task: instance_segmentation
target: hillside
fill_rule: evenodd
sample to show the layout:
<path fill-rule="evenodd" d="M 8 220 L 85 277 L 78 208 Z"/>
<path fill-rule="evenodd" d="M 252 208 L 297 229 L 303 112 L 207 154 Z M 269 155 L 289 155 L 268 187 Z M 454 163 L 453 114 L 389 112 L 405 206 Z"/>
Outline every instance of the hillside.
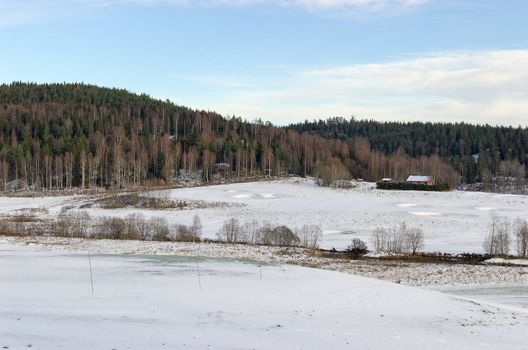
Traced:
<path fill-rule="evenodd" d="M 477 182 L 494 183 L 499 178 L 521 179 L 524 187 L 528 157 L 528 130 L 524 128 L 480 126 L 464 124 L 391 123 L 337 118 L 280 127 L 259 121 L 249 122 L 240 118 L 226 118 L 212 111 L 194 110 L 120 89 L 113 89 L 81 84 L 42 84 L 15 83 L 0 86 L 0 190 L 32 189 L 43 190 L 82 187 L 124 188 L 149 184 L 162 184 L 192 177 L 208 182 L 218 178 L 244 179 L 294 174 L 302 176 L 311 175 L 323 177 L 330 182 L 334 179 L 362 178 L 371 182 L 387 176 L 402 181 L 410 174 L 426 174 L 451 185 Z"/>
<path fill-rule="evenodd" d="M 4 190 L 21 188 L 44 189 L 60 189 L 74 187 L 108 187 L 121 188 L 131 185 L 166 182 L 184 173 L 198 173 L 205 181 L 209 181 L 219 164 L 228 177 L 247 178 L 282 175 L 292 173 L 301 175 L 312 174 L 317 161 L 333 157 L 346 158 L 349 153 L 346 143 L 275 127 L 261 122 L 250 123 L 239 118 L 226 119 L 214 112 L 191 110 L 166 101 L 155 100 L 146 95 L 136 95 L 125 90 L 104 88 L 80 84 L 36 84 L 15 83 L 0 86 L 0 189 Z"/>
<path fill-rule="evenodd" d="M 460 174 L 464 183 L 485 182 L 492 182 L 494 178 L 503 177 L 523 178 L 528 177 L 528 128 L 481 125 L 475 125 L 463 123 L 430 123 L 414 122 L 410 123 L 398 122 L 381 122 L 370 120 L 364 120 L 333 118 L 334 119 L 309 121 L 289 126 L 294 130 L 320 136 L 342 140 L 352 144 L 358 140 L 369 139 L 369 148 L 384 155 L 405 154 L 414 158 L 436 155 L 447 160 Z"/>

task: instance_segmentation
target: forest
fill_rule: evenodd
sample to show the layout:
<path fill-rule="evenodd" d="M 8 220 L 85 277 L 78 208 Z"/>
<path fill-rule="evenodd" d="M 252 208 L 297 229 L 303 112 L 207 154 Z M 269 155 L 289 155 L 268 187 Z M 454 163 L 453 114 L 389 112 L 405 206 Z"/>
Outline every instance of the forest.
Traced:
<path fill-rule="evenodd" d="M 464 124 L 393 123 L 336 118 L 281 127 L 260 120 L 248 121 L 238 117 L 226 117 L 211 111 L 195 110 L 121 89 L 106 88 L 83 84 L 37 84 L 16 82 L 0 86 L 0 190 L 60 190 L 72 188 L 102 188 L 121 189 L 133 186 L 162 185 L 176 182 L 184 175 L 195 174 L 205 183 L 214 181 L 219 176 L 228 180 L 250 179 L 292 175 L 321 177 L 328 186 L 335 180 L 357 178 L 373 181 L 386 177 L 403 180 L 410 174 L 428 174 L 438 183 L 446 183 L 453 187 L 461 182 L 468 183 L 482 181 L 500 175 L 525 178 L 528 147 L 528 129 L 468 125 Z"/>
<path fill-rule="evenodd" d="M 81 84 L 43 84 L 13 83 L 0 85 L 0 187 L 3 191 L 20 189 L 41 190 L 59 190 L 76 187 L 87 188 L 123 188 L 148 184 L 167 184 L 183 173 L 199 173 L 204 181 L 210 181 L 219 167 L 227 177 L 240 178 L 271 177 L 293 174 L 304 175 L 313 174 L 317 162 L 334 157 L 345 159 L 351 155 L 346 142 L 280 128 L 260 121 L 248 122 L 239 118 L 225 118 L 215 112 L 194 110 L 120 89 L 113 89 Z"/>
<path fill-rule="evenodd" d="M 364 120 L 337 118 L 309 121 L 288 126 L 296 131 L 329 138 L 339 139 L 351 144 L 360 139 L 368 139 L 371 150 L 386 156 L 398 154 L 402 154 L 414 159 L 425 157 L 437 156 L 447 161 L 459 174 L 462 182 L 471 184 L 476 182 L 489 183 L 498 178 L 525 179 L 528 175 L 528 128 L 482 125 L 475 125 L 463 123 L 397 122 L 382 122 L 371 120 Z"/>

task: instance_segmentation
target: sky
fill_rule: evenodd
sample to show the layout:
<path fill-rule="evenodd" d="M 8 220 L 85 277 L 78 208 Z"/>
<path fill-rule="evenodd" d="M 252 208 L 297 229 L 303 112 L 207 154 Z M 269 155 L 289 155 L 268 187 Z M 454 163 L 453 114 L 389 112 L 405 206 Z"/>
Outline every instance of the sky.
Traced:
<path fill-rule="evenodd" d="M 319 118 L 352 117 L 378 120 L 487 123 L 494 125 L 528 126 L 528 0 L 517 0 L 196 0 L 0 0 L 0 82 L 24 81 L 33 82 L 81 82 L 103 86 L 123 88 L 193 108 L 215 111 L 226 116 L 236 116 L 251 120 L 259 118 L 280 125 Z"/>

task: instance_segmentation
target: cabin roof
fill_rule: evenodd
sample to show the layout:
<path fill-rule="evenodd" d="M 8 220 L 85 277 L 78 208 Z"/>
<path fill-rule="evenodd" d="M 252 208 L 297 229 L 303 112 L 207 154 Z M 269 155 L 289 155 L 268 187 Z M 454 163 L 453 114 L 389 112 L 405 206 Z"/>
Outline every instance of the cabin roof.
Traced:
<path fill-rule="evenodd" d="M 432 180 L 430 176 L 414 175 L 410 175 L 407 179 L 406 181 L 409 182 L 427 182 Z"/>

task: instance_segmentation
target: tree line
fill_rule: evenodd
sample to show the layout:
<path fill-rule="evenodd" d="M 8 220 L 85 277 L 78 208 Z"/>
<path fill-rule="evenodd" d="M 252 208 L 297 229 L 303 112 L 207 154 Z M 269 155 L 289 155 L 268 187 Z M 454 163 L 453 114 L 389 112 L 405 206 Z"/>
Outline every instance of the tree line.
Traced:
<path fill-rule="evenodd" d="M 528 177 L 528 127 L 477 125 L 462 123 L 399 122 L 381 122 L 370 120 L 332 118 L 327 120 L 315 120 L 291 125 L 288 127 L 300 132 L 346 141 L 353 149 L 358 140 L 364 144 L 368 141 L 368 145 L 359 145 L 361 152 L 377 153 L 379 158 L 389 158 L 381 171 L 385 175 L 397 178 L 402 176 L 399 169 L 405 168 L 420 171 L 420 160 L 437 157 L 453 168 L 464 183 L 490 183 L 497 178 L 519 178 L 524 179 Z M 365 177 L 372 177 L 373 168 L 362 168 L 357 169 Z M 409 163 L 409 159 L 418 161 L 415 165 L 398 166 L 399 162 Z M 372 158 L 370 162 L 376 162 Z"/>
<path fill-rule="evenodd" d="M 249 122 L 236 117 L 226 118 L 214 112 L 185 108 L 168 101 L 157 100 L 145 95 L 137 95 L 121 89 L 113 89 L 81 84 L 45 84 L 14 83 L 0 86 L 0 190 L 25 188 L 39 190 L 51 190 L 78 187 L 86 188 L 103 187 L 121 188 L 153 182 L 166 183 L 183 172 L 199 172 L 205 181 L 210 181 L 215 172 L 215 166 L 221 164 L 229 177 L 243 178 L 280 176 L 291 173 L 301 175 L 313 174 L 316 162 L 332 157 L 349 158 L 349 148 L 345 142 L 276 127 L 261 121 Z"/>
<path fill-rule="evenodd" d="M 110 216 L 94 217 L 83 211 L 74 211 L 69 213 L 65 212 L 53 219 L 39 219 L 30 212 L 0 218 L 0 235 L 24 237 L 31 236 L 42 236 L 97 239 L 153 241 L 168 242 L 206 242 L 291 247 L 298 247 L 314 249 L 318 248 L 318 243 L 323 234 L 319 225 L 305 225 L 299 228 L 291 228 L 285 225 L 275 225 L 270 222 L 260 222 L 253 220 L 241 224 L 235 217 L 226 220 L 216 235 L 216 240 L 202 238 L 202 232 L 203 226 L 198 215 L 194 216 L 190 225 L 178 224 L 170 224 L 165 217 L 156 217 L 146 218 L 138 213 L 130 214 L 123 218 Z"/>
<path fill-rule="evenodd" d="M 358 178 L 373 181 L 386 177 L 403 180 L 410 174 L 428 174 L 438 182 L 456 186 L 461 181 L 468 183 L 492 179 L 498 176 L 525 180 L 528 148 L 528 131 L 521 128 L 503 128 L 463 124 L 385 123 L 338 118 L 280 127 L 258 120 L 252 122 L 236 117 L 226 118 L 212 111 L 196 110 L 122 90 L 79 84 L 35 84 L 18 82 L 0 85 L 0 191 L 28 189 L 37 190 L 59 190 L 71 188 L 124 188 L 154 184 L 165 184 L 185 174 L 196 174 L 207 183 L 220 175 L 228 178 L 241 179 L 282 176 L 289 174 L 322 177 L 324 185 L 340 179 Z M 507 181 L 501 188 L 516 186 L 517 182 Z"/>

